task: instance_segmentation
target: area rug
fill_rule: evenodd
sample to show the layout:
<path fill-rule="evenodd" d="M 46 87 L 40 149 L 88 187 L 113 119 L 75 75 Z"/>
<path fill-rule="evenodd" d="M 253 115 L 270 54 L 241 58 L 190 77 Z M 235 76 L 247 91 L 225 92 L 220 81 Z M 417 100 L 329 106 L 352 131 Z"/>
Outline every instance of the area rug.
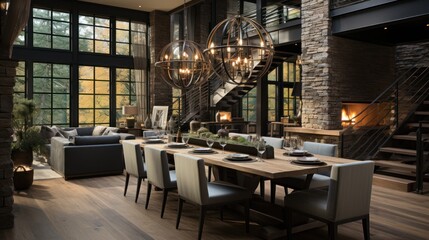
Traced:
<path fill-rule="evenodd" d="M 35 159 L 32 166 L 34 170 L 34 180 L 42 180 L 49 179 L 62 178 L 62 176 L 52 170 L 48 163 L 44 161 L 40 161 L 39 159 Z"/>

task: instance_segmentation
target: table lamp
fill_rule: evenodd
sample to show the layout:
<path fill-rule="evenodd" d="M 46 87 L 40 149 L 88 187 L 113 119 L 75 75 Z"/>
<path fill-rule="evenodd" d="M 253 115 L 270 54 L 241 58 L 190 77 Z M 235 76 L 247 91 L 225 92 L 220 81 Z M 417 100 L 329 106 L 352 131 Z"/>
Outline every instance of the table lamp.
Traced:
<path fill-rule="evenodd" d="M 127 105 L 129 106 L 123 106 L 122 109 L 122 113 L 124 116 L 128 116 L 126 118 L 126 122 L 127 128 L 134 128 L 135 122 L 135 117 L 138 113 L 138 108 L 135 106 Z"/>

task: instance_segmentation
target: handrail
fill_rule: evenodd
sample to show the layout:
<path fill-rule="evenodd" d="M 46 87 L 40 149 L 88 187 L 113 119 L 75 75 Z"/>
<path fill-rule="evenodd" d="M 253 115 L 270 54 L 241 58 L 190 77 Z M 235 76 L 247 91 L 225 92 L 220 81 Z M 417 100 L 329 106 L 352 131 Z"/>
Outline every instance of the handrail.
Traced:
<path fill-rule="evenodd" d="M 342 151 L 343 157 L 355 159 L 371 159 L 376 155 L 380 147 L 389 141 L 392 135 L 398 130 L 402 123 L 406 121 L 420 104 L 429 96 L 429 66 L 422 64 L 426 57 L 422 56 L 412 68 L 408 69 L 402 74 L 397 79 L 369 104 L 366 108 L 351 119 L 354 124 L 349 126 L 343 130 L 342 137 L 343 138 Z"/>

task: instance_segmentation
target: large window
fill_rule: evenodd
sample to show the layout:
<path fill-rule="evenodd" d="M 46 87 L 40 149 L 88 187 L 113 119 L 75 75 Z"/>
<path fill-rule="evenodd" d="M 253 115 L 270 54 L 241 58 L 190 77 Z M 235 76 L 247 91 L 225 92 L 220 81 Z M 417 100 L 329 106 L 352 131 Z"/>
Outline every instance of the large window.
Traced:
<path fill-rule="evenodd" d="M 109 125 L 109 112 L 110 102 L 109 98 L 110 90 L 110 71 L 108 67 L 81 66 L 79 68 L 79 125 L 82 126 L 105 125 Z"/>
<path fill-rule="evenodd" d="M 88 52 L 110 54 L 110 21 L 109 19 L 90 16 L 79 15 L 79 51 L 84 52 Z"/>
<path fill-rule="evenodd" d="M 54 125 L 69 126 L 70 120 L 70 66 L 62 64 L 40 63 L 33 63 L 33 99 L 39 109 L 38 113 L 34 120 L 34 124 L 39 125 Z"/>
<path fill-rule="evenodd" d="M 277 87 L 276 83 L 277 77 L 277 69 L 275 69 L 268 74 L 268 83 L 269 81 L 268 88 L 268 121 L 276 121 L 277 111 Z"/>
<path fill-rule="evenodd" d="M 26 94 L 26 65 L 24 61 L 20 61 L 18 64 L 18 66 L 16 69 L 16 73 L 14 91 L 14 98 L 25 98 Z"/>
<path fill-rule="evenodd" d="M 118 123 L 122 117 L 122 106 L 129 105 L 136 105 L 136 84 L 133 72 L 131 69 L 121 69 L 117 68 L 116 71 L 116 122 Z"/>
<path fill-rule="evenodd" d="M 283 87 L 284 85 L 283 92 L 283 116 L 293 116 L 297 114 L 297 106 L 299 98 L 300 97 L 294 96 L 292 96 L 292 91 L 294 86 L 296 82 L 300 82 L 301 81 L 300 76 L 300 65 L 298 65 L 294 62 L 284 62 L 283 65 Z"/>
<path fill-rule="evenodd" d="M 33 47 L 50 48 L 59 49 L 70 50 L 70 14 L 65 12 L 61 12 L 48 10 L 44 9 L 34 8 L 33 11 Z"/>
<path fill-rule="evenodd" d="M 256 121 L 256 112 L 257 102 L 256 95 L 257 91 L 256 87 L 251 90 L 243 97 L 242 102 L 242 114 L 243 118 L 247 121 Z"/>
<path fill-rule="evenodd" d="M 182 110 L 182 97 L 181 99 L 182 92 L 180 89 L 172 88 L 172 115 L 179 116 Z"/>

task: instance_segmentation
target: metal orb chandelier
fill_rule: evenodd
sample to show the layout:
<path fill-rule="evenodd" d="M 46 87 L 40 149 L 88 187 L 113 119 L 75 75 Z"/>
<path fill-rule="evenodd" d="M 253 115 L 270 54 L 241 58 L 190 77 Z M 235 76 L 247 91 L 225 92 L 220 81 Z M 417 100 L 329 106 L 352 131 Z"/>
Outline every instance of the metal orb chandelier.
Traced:
<path fill-rule="evenodd" d="M 209 64 L 200 47 L 197 43 L 187 40 L 178 40 L 170 43 L 163 48 L 160 53 L 160 61 L 156 62 L 155 65 L 161 78 L 168 84 L 174 88 L 184 89 L 188 89 L 192 87 L 197 86 L 204 82 L 207 78 L 209 68 Z"/>
<path fill-rule="evenodd" d="M 204 51 L 208 55 L 212 69 L 223 81 L 235 84 L 240 85 L 256 81 L 265 75 L 268 71 L 272 62 L 274 52 L 273 41 L 269 33 L 258 23 L 253 20 L 240 15 L 236 15 L 217 24 L 211 32 L 208 38 L 207 47 Z"/>
<path fill-rule="evenodd" d="M 184 0 L 184 40 L 177 40 L 170 43 L 162 49 L 159 56 L 160 61 L 156 62 L 155 66 L 161 78 L 173 88 L 184 89 L 188 89 L 199 85 L 207 79 L 209 71 L 209 66 L 207 58 L 202 51 L 200 45 L 192 41 L 187 40 L 187 15 L 186 0 Z"/>

